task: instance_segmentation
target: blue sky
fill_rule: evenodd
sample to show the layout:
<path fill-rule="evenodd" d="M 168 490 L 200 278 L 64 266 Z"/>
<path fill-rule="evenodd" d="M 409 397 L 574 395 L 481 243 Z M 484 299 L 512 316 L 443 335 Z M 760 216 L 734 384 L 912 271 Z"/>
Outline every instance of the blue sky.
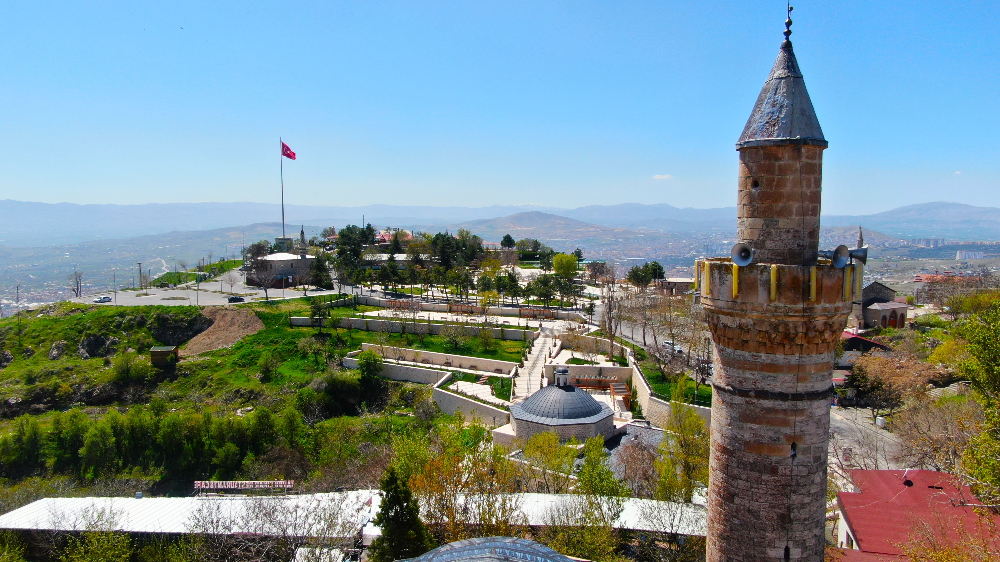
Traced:
<path fill-rule="evenodd" d="M 630 202 L 712 207 L 735 205 L 737 157 L 734 146 L 783 39 L 784 2 L 721 2 L 181 2 L 37 2 L 0 3 L 0 198 L 49 202 L 109 202 L 278 201 L 279 135 L 300 155 L 284 167 L 288 203 L 350 205 L 381 203 L 482 206 L 515 203 L 569 207 Z M 1000 2 L 795 2 L 793 43 L 829 146 L 825 156 L 824 212 L 842 214 L 881 211 L 905 204 L 944 200 L 1000 207 L 1000 62 Z"/>

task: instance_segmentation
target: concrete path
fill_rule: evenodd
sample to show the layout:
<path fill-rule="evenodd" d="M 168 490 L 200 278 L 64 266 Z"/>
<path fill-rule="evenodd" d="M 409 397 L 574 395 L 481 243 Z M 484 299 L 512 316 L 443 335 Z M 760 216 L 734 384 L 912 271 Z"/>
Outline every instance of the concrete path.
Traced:
<path fill-rule="evenodd" d="M 534 346 L 525 363 L 525 367 L 519 370 L 519 376 L 514 379 L 514 385 L 511 403 L 521 402 L 540 388 L 544 377 L 544 366 L 549 357 L 549 353 L 554 341 L 553 333 L 543 328 L 542 333 L 535 342 Z"/>

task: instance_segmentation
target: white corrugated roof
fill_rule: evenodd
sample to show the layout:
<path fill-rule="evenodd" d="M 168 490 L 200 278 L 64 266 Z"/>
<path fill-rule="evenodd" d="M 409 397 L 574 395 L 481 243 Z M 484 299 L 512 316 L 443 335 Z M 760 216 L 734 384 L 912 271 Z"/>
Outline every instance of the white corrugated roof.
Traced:
<path fill-rule="evenodd" d="M 623 500 L 621 513 L 614 524 L 616 528 L 645 531 L 653 531 L 694 536 L 706 536 L 706 509 L 703 505 L 632 498 Z M 552 512 L 574 500 L 578 500 L 583 496 L 568 494 L 548 494 L 526 493 L 521 495 L 520 511 L 525 514 L 530 526 L 543 526 L 548 524 Z"/>
<path fill-rule="evenodd" d="M 381 532 L 370 523 L 376 514 L 380 501 L 379 490 L 360 490 L 351 492 L 281 496 L 202 496 L 179 498 L 52 498 L 42 499 L 0 516 L 0 529 L 81 531 L 99 529 L 138 533 L 168 534 L 205 533 L 215 534 L 248 533 L 276 536 L 354 536 L 362 527 L 373 537 Z M 706 510 L 704 505 L 630 498 L 623 500 L 621 512 L 614 526 L 622 529 L 663 532 L 693 536 L 705 536 Z M 516 495 L 515 503 L 529 526 L 546 526 L 554 513 L 583 497 L 578 495 L 526 493 Z"/>
<path fill-rule="evenodd" d="M 269 535 L 316 536 L 351 536 L 374 516 L 371 499 L 376 489 L 338 493 L 277 496 L 200 496 L 180 498 L 50 498 L 42 499 L 0 516 L 0 529 L 81 531 L 86 530 L 115 530 L 127 532 L 164 534 L 203 533 L 215 534 L 248 533 Z"/>

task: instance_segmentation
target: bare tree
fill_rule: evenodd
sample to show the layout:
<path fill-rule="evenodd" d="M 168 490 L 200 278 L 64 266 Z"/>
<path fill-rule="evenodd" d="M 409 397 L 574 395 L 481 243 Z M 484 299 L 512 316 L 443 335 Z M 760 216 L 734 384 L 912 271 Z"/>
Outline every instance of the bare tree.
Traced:
<path fill-rule="evenodd" d="M 893 442 L 873 427 L 867 427 L 852 421 L 852 427 L 843 436 L 831 432 L 830 445 L 830 469 L 840 480 L 848 479 L 849 469 L 878 470 L 884 470 L 892 467 L 891 460 L 897 455 Z"/>
<path fill-rule="evenodd" d="M 903 466 L 955 473 L 959 470 L 962 456 L 971 439 L 980 432 L 984 419 L 984 413 L 978 401 L 967 395 L 945 400 L 935 400 L 924 393 L 916 398 L 892 419 L 893 434 L 900 440 L 901 447 L 895 459 Z"/>
<path fill-rule="evenodd" d="M 71 284 L 70 288 L 74 295 L 74 296 L 78 298 L 82 296 L 82 285 L 83 273 L 79 271 L 74 268 L 74 272 L 69 275 L 68 279 Z"/>
<path fill-rule="evenodd" d="M 234 285 L 239 282 L 239 276 L 236 271 L 232 269 L 223 274 L 221 279 L 223 283 L 230 286 L 230 293 L 232 293 Z"/>
<path fill-rule="evenodd" d="M 657 489 L 658 475 L 655 463 L 657 456 L 655 449 L 637 438 L 631 438 L 621 446 L 616 455 L 617 463 L 615 467 L 616 476 L 628 486 L 634 497 L 650 499 L 654 497 Z"/>
<path fill-rule="evenodd" d="M 331 548 L 343 548 L 351 546 L 362 522 L 361 514 L 368 496 L 360 492 L 346 492 L 319 496 L 263 496 L 230 501 L 207 501 L 199 505 L 187 522 L 187 529 L 197 538 L 192 542 L 193 558 L 210 562 L 236 560 L 289 560 L 297 548 L 304 545 Z"/>
<path fill-rule="evenodd" d="M 602 288 L 602 300 L 604 308 L 601 324 L 609 343 L 609 358 L 614 357 L 615 339 L 621 328 L 622 318 L 625 312 L 624 307 L 624 291 L 617 287 L 616 280 L 616 269 L 614 265 L 608 266 L 609 273 L 606 278 L 606 282 Z"/>
<path fill-rule="evenodd" d="M 244 256 L 247 263 L 246 268 L 246 272 L 247 282 L 263 289 L 265 293 L 265 299 L 268 299 L 268 290 L 275 279 L 275 275 L 265 257 L 268 255 L 269 247 L 266 241 L 261 241 L 248 246 L 244 251 Z"/>

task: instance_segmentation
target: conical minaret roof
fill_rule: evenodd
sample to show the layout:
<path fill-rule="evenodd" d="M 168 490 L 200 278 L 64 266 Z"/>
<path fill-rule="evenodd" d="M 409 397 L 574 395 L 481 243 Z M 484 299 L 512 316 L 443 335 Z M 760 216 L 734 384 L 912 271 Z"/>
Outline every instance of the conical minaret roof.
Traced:
<path fill-rule="evenodd" d="M 786 39 L 782 44 L 776 61 L 759 95 L 753 110 L 737 143 L 737 149 L 753 146 L 770 145 L 802 144 L 826 147 L 828 144 L 824 137 L 809 96 L 790 41 Z"/>

